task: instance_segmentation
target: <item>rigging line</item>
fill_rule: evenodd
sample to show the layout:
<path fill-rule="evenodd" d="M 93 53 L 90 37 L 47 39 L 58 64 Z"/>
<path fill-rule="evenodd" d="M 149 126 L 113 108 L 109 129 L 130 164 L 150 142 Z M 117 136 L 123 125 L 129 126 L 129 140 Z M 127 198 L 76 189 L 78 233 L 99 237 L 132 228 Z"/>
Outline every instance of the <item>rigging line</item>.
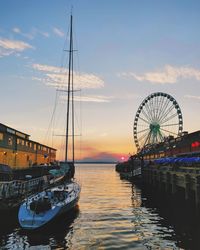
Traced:
<path fill-rule="evenodd" d="M 166 100 L 165 97 L 162 97 L 163 101 L 164 99 L 162 107 L 161 106 L 160 111 L 158 117 L 158 122 L 160 122 L 160 120 L 163 115 L 163 114 L 165 111 L 167 107 L 170 102 L 171 101 L 167 98 Z"/>
<path fill-rule="evenodd" d="M 75 145 L 74 132 L 74 127 L 75 129 L 74 124 L 74 84 L 73 69 L 73 36 L 72 39 L 72 161 L 74 165 L 75 154 L 74 149 L 75 149 Z"/>
<path fill-rule="evenodd" d="M 56 92 L 56 95 L 53 109 L 51 117 L 47 131 L 43 140 L 45 145 L 45 141 L 47 141 L 49 136 L 51 126 L 52 126 L 52 130 L 53 130 L 55 115 L 56 110 L 58 102 L 58 95 Z M 61 67 L 59 69 L 60 73 L 59 71 L 60 75 L 62 73 L 62 69 L 64 64 L 64 56 L 62 52 L 61 61 Z M 53 148 L 53 136 L 52 139 L 51 144 Z M 57 93 L 58 88 L 57 86 L 56 91 Z M 64 50 L 64 46 L 63 44 L 63 48 Z"/>
<path fill-rule="evenodd" d="M 53 121 L 55 114 L 57 106 L 57 103 L 58 95 L 56 91 L 54 106 L 51 117 L 48 128 L 45 135 L 43 139 L 43 144 L 45 144 L 49 135 L 52 124 L 53 126 Z"/>
<path fill-rule="evenodd" d="M 167 132 L 171 134 L 173 134 L 177 136 L 178 134 L 168 130 L 161 128 L 159 129 L 166 132 Z"/>
<path fill-rule="evenodd" d="M 76 74 L 77 74 L 79 80 L 78 84 L 79 84 L 81 90 L 83 88 L 83 84 L 84 82 L 83 80 L 81 85 L 80 65 L 79 53 L 75 53 L 76 59 L 75 61 L 77 66 L 77 70 Z M 76 34 L 76 27 L 74 22 L 73 25 L 73 40 L 75 43 L 75 48 L 77 48 L 76 52 L 80 51 L 79 50 L 78 47 L 78 43 L 76 37 L 77 37 Z M 82 136 L 82 100 L 81 102 L 82 98 L 82 92 L 80 91 L 80 120 L 81 120 L 80 125 L 80 133 Z M 82 144 L 82 137 L 80 137 L 79 144 L 80 150 L 79 148 L 80 154 L 80 159 L 82 156 L 82 150 L 81 152 Z M 85 77 L 85 78 L 87 82 L 87 77 Z M 74 63 L 73 66 L 74 68 Z M 89 81 L 89 78 L 88 79 Z"/>
<path fill-rule="evenodd" d="M 74 116 L 75 114 L 75 126 L 76 124 L 75 129 L 75 131 L 77 126 L 77 128 L 80 132 L 81 133 L 80 129 L 82 128 L 80 127 L 81 125 L 79 120 L 78 119 L 77 113 L 75 109 Z M 79 99 L 76 101 L 80 103 L 81 102 L 81 98 L 79 95 Z M 79 105 L 79 116 L 81 111 L 80 107 Z"/>
<path fill-rule="evenodd" d="M 59 72 L 60 70 L 59 74 L 64 74 L 65 72 L 64 67 L 65 69 L 65 59 L 64 61 L 65 57 L 65 55 L 63 52 L 61 55 L 61 60 L 60 64 L 61 66 Z M 70 27 L 68 24 L 68 28 L 66 38 L 65 38 L 62 51 L 65 51 L 65 47 L 68 41 L 68 37 L 70 29 Z M 60 81 L 60 85 L 58 82 L 57 90 L 59 88 L 64 88 L 64 82 L 65 82 L 63 78 L 61 83 Z M 64 73 L 63 71 L 64 69 Z"/>
<path fill-rule="evenodd" d="M 82 120 L 82 91 L 80 91 L 80 103 L 79 101 L 80 105 L 80 120 L 81 118 L 80 127 L 80 131 L 82 135 L 82 125 L 83 127 Z M 80 139 L 80 158 L 82 158 L 82 149 L 81 151 L 82 147 L 82 136 Z"/>
<path fill-rule="evenodd" d="M 68 75 L 68 87 L 67 104 L 67 116 L 66 133 L 66 139 L 65 156 L 65 161 L 69 160 L 68 159 L 68 145 L 69 141 L 68 141 L 69 125 L 69 114 L 70 98 L 71 82 L 71 68 L 72 46 L 72 14 L 70 17 L 70 47 L 69 52 L 70 50 L 69 54 Z"/>
<path fill-rule="evenodd" d="M 47 131 L 46 135 L 45 136 L 44 141 L 47 141 L 50 133 L 50 129 L 51 131 L 51 145 L 53 148 L 53 131 L 55 127 L 55 116 L 58 103 L 59 97 L 58 92 L 57 94 L 58 89 L 60 86 L 58 85 L 56 89 L 56 95 L 53 109 L 51 117 Z M 61 57 L 61 61 L 60 63 L 61 67 L 59 69 L 59 74 L 63 73 L 62 72 L 62 70 L 64 66 L 64 54 L 62 53 Z M 64 41 L 63 50 L 64 50 L 65 43 Z M 68 30 L 67 35 L 69 32 L 69 27 Z"/>
<path fill-rule="evenodd" d="M 76 28 L 74 23 L 73 26 L 73 41 L 75 41 L 75 47 L 78 48 L 78 44 L 76 38 Z M 80 62 L 79 58 L 79 54 L 78 53 L 74 54 L 77 55 L 77 61 L 76 59 L 78 71 L 79 77 L 80 75 L 80 65 L 79 60 Z M 80 51 L 78 49 L 75 51 Z"/>
<path fill-rule="evenodd" d="M 64 134 L 54 134 L 53 136 L 61 137 L 65 137 L 67 135 Z M 81 136 L 81 134 L 75 134 L 73 135 L 68 135 L 70 137 L 76 136 L 77 137 Z"/>
<path fill-rule="evenodd" d="M 163 120 L 161 124 L 165 123 L 177 116 L 177 113 L 175 113 L 173 114 L 165 120 L 164 121 Z"/>

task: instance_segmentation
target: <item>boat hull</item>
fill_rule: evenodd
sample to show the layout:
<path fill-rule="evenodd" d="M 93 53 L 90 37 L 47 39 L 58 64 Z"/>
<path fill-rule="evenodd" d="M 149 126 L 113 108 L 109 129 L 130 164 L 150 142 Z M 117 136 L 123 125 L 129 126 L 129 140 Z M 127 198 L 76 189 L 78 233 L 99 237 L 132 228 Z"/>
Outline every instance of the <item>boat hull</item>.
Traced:
<path fill-rule="evenodd" d="M 69 202 L 63 205 L 57 205 L 53 207 L 47 211 L 36 214 L 36 213 L 27 208 L 27 204 L 25 202 L 21 205 L 19 210 L 18 217 L 19 223 L 22 228 L 28 230 L 34 230 L 39 229 L 43 227 L 51 222 L 53 222 L 56 218 L 61 216 L 67 214 L 67 212 L 73 209 L 77 204 L 79 200 L 80 190 L 79 190 L 74 198 Z"/>

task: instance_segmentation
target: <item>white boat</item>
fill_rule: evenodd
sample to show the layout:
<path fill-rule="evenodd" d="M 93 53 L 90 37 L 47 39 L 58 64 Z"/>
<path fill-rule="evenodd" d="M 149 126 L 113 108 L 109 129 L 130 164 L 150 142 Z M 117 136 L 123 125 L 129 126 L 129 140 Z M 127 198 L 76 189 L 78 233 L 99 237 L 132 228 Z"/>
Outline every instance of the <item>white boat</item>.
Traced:
<path fill-rule="evenodd" d="M 80 187 L 78 183 L 72 181 L 72 182 L 61 185 L 39 193 L 35 195 L 30 196 L 20 207 L 19 214 L 18 213 L 19 222 L 22 228 L 27 229 L 32 229 L 30 230 L 38 229 L 45 225 L 62 214 L 66 213 L 74 207 L 77 203 L 79 199 L 80 191 Z"/>
<path fill-rule="evenodd" d="M 56 186 L 58 187 L 53 187 L 41 192 L 34 195 L 28 197 L 21 205 L 19 209 L 18 217 L 19 223 L 22 228 L 31 230 L 38 229 L 55 219 L 62 214 L 66 213 L 77 205 L 79 198 L 81 189 L 79 184 L 71 179 L 60 185 Z M 66 134 L 65 161 L 61 163 L 74 169 L 74 116 L 73 111 L 74 113 L 73 76 L 73 57 L 72 20 L 72 16 L 71 14 L 70 25 L 70 38 L 69 61 L 68 83 L 67 98 L 67 113 Z M 71 163 L 68 159 L 68 150 L 69 128 L 69 124 L 70 116 L 69 118 L 70 103 L 72 106 L 71 118 L 72 125 L 72 159 Z"/>

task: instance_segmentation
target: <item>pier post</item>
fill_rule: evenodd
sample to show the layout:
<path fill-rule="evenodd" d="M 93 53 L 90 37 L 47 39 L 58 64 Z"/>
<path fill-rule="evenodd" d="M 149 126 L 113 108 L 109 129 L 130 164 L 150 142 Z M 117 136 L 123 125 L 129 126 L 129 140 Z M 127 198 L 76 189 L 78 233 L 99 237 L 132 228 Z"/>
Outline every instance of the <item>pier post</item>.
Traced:
<path fill-rule="evenodd" d="M 171 176 L 170 172 L 166 172 L 166 192 L 169 193 L 171 192 Z"/>
<path fill-rule="evenodd" d="M 190 191 L 190 183 L 191 179 L 190 181 L 190 176 L 191 175 L 187 174 L 185 176 L 185 199 L 188 200 L 189 199 Z"/>
<path fill-rule="evenodd" d="M 153 185 L 156 186 L 156 174 L 157 174 L 155 170 L 153 170 L 153 177 L 152 182 L 153 180 Z"/>
<path fill-rule="evenodd" d="M 159 184 L 158 182 L 159 186 L 160 191 L 161 190 L 163 185 L 163 174 L 161 170 L 159 173 Z"/>
<path fill-rule="evenodd" d="M 200 205 L 200 176 L 197 176 L 195 182 L 195 199 L 196 207 L 199 207 Z"/>
<path fill-rule="evenodd" d="M 172 194 L 175 194 L 177 190 L 177 178 L 176 174 L 173 174 L 172 177 Z"/>

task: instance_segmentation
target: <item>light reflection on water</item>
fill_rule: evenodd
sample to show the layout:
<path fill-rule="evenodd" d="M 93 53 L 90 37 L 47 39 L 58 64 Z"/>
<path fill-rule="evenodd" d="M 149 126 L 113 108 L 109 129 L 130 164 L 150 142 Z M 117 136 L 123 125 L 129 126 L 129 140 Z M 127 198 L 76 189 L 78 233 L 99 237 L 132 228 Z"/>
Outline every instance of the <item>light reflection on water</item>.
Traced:
<path fill-rule="evenodd" d="M 175 240 L 173 227 L 169 225 L 165 226 L 162 222 L 164 219 L 160 217 L 154 208 L 147 208 L 142 206 L 141 190 L 129 182 L 124 180 L 120 180 L 119 174 L 115 172 L 114 165 L 79 165 L 76 169 L 76 177 L 82 185 L 81 197 L 79 202 L 79 206 L 76 210 L 71 212 L 69 218 L 62 218 L 51 225 L 47 229 L 32 233 L 24 231 L 19 228 L 15 214 L 1 218 L 0 241 L 0 249 L 94 249 L 179 249 Z M 3 224 L 7 225 L 3 229 Z"/>

